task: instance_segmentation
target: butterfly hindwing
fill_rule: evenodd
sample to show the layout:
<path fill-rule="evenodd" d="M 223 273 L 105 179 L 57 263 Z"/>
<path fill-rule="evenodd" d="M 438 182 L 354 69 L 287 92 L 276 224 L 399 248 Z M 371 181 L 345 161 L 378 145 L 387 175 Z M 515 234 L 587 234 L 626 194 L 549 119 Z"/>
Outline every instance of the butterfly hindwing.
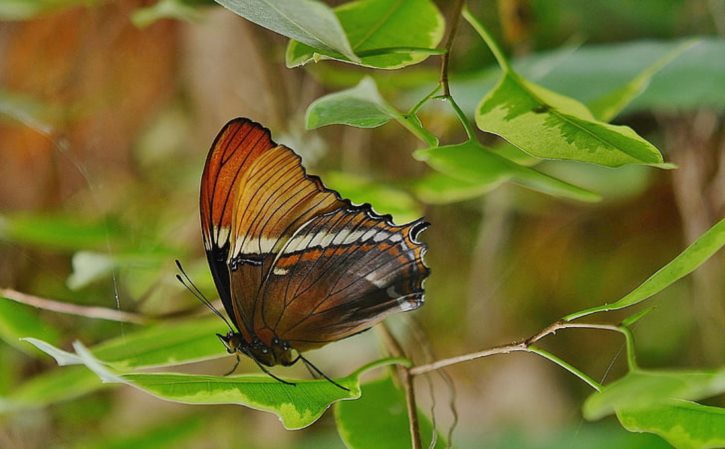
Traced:
<path fill-rule="evenodd" d="M 428 225 L 419 221 L 403 226 L 396 226 L 386 217 L 377 215 L 367 206 L 347 206 L 316 217 L 299 229 L 278 254 L 261 292 L 262 307 L 256 310 L 255 327 L 261 329 L 266 328 L 287 341 L 298 350 L 303 351 L 352 335 L 368 328 L 380 321 L 390 312 L 412 310 L 423 304 L 423 282 L 429 271 L 423 261 L 425 246 L 416 240 L 417 234 Z"/>

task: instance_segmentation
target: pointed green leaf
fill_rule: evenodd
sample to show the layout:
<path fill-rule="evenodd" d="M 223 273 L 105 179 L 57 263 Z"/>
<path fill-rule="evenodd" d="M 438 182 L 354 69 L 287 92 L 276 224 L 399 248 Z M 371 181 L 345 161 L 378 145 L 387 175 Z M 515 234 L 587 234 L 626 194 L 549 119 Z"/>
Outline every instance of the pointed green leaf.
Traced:
<path fill-rule="evenodd" d="M 512 161 L 490 151 L 474 141 L 469 141 L 461 144 L 418 150 L 414 153 L 414 157 L 424 161 L 435 169 L 449 176 L 468 183 L 475 184 L 482 190 L 494 188 L 504 182 L 509 181 L 539 191 L 556 196 L 584 201 L 596 201 L 601 198 L 596 194 L 547 175 L 532 168 L 519 165 Z"/>
<path fill-rule="evenodd" d="M 585 402 L 583 408 L 584 416 L 589 420 L 598 419 L 619 410 L 632 410 L 647 409 L 673 399 L 696 400 L 714 396 L 725 392 L 725 367 L 717 371 L 658 371 L 640 370 L 632 371 L 620 379 L 604 387 L 598 392 L 592 394 Z"/>
<path fill-rule="evenodd" d="M 608 122 L 612 119 L 637 97 L 640 93 L 644 91 L 654 75 L 663 68 L 697 43 L 695 40 L 689 40 L 677 46 L 658 59 L 639 73 L 624 85 L 588 103 L 589 107 L 596 119 Z"/>
<path fill-rule="evenodd" d="M 570 314 L 563 319 L 569 321 L 595 313 L 620 309 L 637 304 L 660 292 L 673 283 L 692 272 L 718 251 L 725 245 L 725 219 L 723 219 L 702 235 L 679 255 L 669 263 L 655 273 L 638 287 L 619 300 L 611 304 L 606 304 Z"/>
<path fill-rule="evenodd" d="M 352 61 L 359 61 L 354 52 L 340 22 L 334 12 L 322 2 L 311 0 L 214 0 L 219 4 L 250 21 L 287 37 L 303 43 L 313 48 L 342 55 Z"/>
<path fill-rule="evenodd" d="M 273 413 L 279 417 L 285 427 L 289 429 L 297 429 L 305 427 L 317 420 L 332 403 L 339 400 L 356 399 L 360 397 L 359 375 L 378 367 L 393 364 L 408 363 L 406 359 L 394 358 L 383 359 L 365 365 L 348 376 L 335 380 L 349 390 L 344 390 L 323 379 L 319 380 L 292 380 L 296 385 L 284 384 L 267 375 L 248 375 L 226 376 L 194 375 L 175 373 L 143 373 L 122 371 L 112 364 L 106 364 L 94 356 L 92 352 L 79 342 L 75 342 L 73 356 L 84 364 L 106 383 L 123 383 L 139 389 L 164 400 L 188 404 L 236 404 Z M 33 343 L 47 349 L 52 354 L 65 352 L 46 344 L 40 345 Z"/>
<path fill-rule="evenodd" d="M 392 119 L 396 119 L 400 115 L 396 110 L 386 103 L 380 94 L 373 79 L 365 76 L 356 87 L 326 95 L 314 101 L 308 108 L 306 114 L 306 129 L 314 129 L 333 124 L 341 124 L 363 128 L 372 128 L 380 126 Z"/>
<path fill-rule="evenodd" d="M 572 160 L 614 167 L 629 164 L 645 164 L 665 168 L 661 154 L 654 146 L 639 136 L 629 127 L 612 125 L 596 120 L 585 106 L 573 99 L 563 96 L 527 81 L 511 71 L 504 74 L 495 89 L 483 98 L 476 112 L 476 123 L 481 130 L 497 134 L 526 152 L 538 158 Z"/>
<path fill-rule="evenodd" d="M 338 402 L 335 406 L 335 415 L 338 431 L 348 449 L 396 449 L 410 447 L 411 443 L 409 423 L 404 393 L 394 385 L 390 377 L 385 378 L 364 384 L 362 388 L 362 398 L 356 401 Z M 420 432 L 424 447 L 430 447 L 429 442 L 434 431 L 430 420 L 419 411 L 418 413 Z M 444 439 L 436 431 L 436 443 L 433 448 L 446 448 Z"/>
<path fill-rule="evenodd" d="M 115 369 L 122 370 L 176 365 L 224 357 L 229 357 L 215 334 L 224 330 L 224 324 L 216 317 L 207 317 L 173 323 L 164 323 L 148 327 L 105 342 L 95 346 L 91 350 L 94 356 Z M 55 358 L 60 365 L 78 364 L 83 362 L 76 355 L 59 349 L 41 340 L 33 338 L 22 339 Z"/>
<path fill-rule="evenodd" d="M 627 430 L 634 432 L 646 432 L 658 435 L 665 439 L 677 449 L 712 449 L 725 447 L 725 408 L 703 405 L 688 401 L 676 400 L 648 410 L 630 410 L 617 412 L 618 419 Z"/>
<path fill-rule="evenodd" d="M 434 50 L 443 37 L 445 21 L 433 2 L 429 0 L 359 0 L 346 3 L 336 8 L 335 12 L 346 33 L 354 51 L 360 60 L 351 60 L 338 53 L 330 52 L 313 45 L 292 41 L 287 48 L 287 66 L 293 67 L 325 59 L 333 59 L 373 68 L 396 69 L 421 62 L 431 55 L 441 53 Z"/>

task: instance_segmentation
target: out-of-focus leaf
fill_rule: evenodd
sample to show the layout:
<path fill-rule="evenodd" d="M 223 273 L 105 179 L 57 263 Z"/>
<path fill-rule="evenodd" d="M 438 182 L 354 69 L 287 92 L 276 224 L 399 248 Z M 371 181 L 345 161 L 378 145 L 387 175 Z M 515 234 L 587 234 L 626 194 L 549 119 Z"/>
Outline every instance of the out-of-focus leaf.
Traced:
<path fill-rule="evenodd" d="M 175 448 L 204 428 L 202 418 L 198 416 L 191 416 L 147 428 L 135 434 L 131 434 L 125 429 L 116 429 L 117 437 L 105 435 L 95 441 L 87 441 L 80 444 L 77 449 L 152 449 Z"/>
<path fill-rule="evenodd" d="M 545 87 L 590 105 L 597 100 L 623 89 L 639 77 L 645 75 L 685 44 L 680 40 L 666 41 L 637 41 L 617 44 L 595 45 L 584 45 L 572 52 L 563 53 L 559 50 L 535 54 L 512 62 L 517 72 Z M 674 110 L 708 108 L 719 110 L 725 109 L 725 92 L 721 87 L 725 82 L 725 61 L 720 57 L 725 51 L 725 43 L 722 39 L 702 38 L 699 42 L 655 73 L 642 92 L 623 108 L 625 113 L 647 110 Z M 465 112 L 474 111 L 478 95 L 492 89 L 500 73 L 499 67 L 492 67 L 481 71 L 452 78 L 451 91 Z M 551 70 L 540 70 L 549 66 Z"/>
<path fill-rule="evenodd" d="M 112 257 L 105 254 L 89 251 L 79 251 L 73 255 L 72 262 L 73 271 L 67 280 L 68 287 L 73 290 L 77 290 L 106 277 L 111 274 L 116 266 Z"/>
<path fill-rule="evenodd" d="M 81 222 L 73 218 L 61 216 L 42 216 L 22 214 L 14 215 L 0 215 L 0 240 L 10 241 L 30 245 L 34 245 L 49 249 L 66 250 L 91 249 L 103 247 L 110 240 L 122 239 L 123 233 L 116 224 L 104 222 L 97 222 L 93 223 Z"/>
<path fill-rule="evenodd" d="M 434 172 L 426 174 L 423 178 L 418 180 L 414 183 L 413 188 L 417 196 L 424 202 L 430 204 L 447 204 L 470 199 L 478 197 L 497 187 L 499 185 L 494 183 L 490 184 L 465 181 L 451 177 L 439 172 Z"/>
<path fill-rule="evenodd" d="M 132 386 L 164 400 L 189 404 L 238 404 L 277 415 L 286 429 L 298 429 L 308 426 L 317 420 L 331 404 L 339 400 L 356 399 L 360 397 L 359 375 L 378 367 L 398 363 L 407 363 L 406 359 L 394 358 L 382 359 L 365 365 L 348 376 L 335 380 L 349 390 L 343 390 L 325 379 L 315 380 L 294 380 L 294 385 L 285 384 L 265 375 L 208 376 L 171 373 L 117 373 L 97 359 L 79 342 L 75 342 L 74 348 L 81 361 L 105 382 L 112 383 L 122 383 Z"/>
<path fill-rule="evenodd" d="M 639 136 L 629 127 L 612 125 L 596 120 L 585 106 L 573 99 L 561 95 L 525 80 L 513 72 L 507 72 L 501 79 L 495 89 L 482 99 L 476 112 L 476 123 L 481 130 L 497 134 L 526 152 L 539 158 L 572 160 L 614 167 L 630 164 L 643 164 L 666 168 L 672 166 L 663 163 L 662 155 L 654 146 Z"/>
<path fill-rule="evenodd" d="M 410 447 L 411 441 L 409 424 L 404 393 L 394 386 L 390 377 L 382 379 L 362 385 L 362 397 L 357 401 L 338 402 L 335 406 L 335 417 L 339 434 L 348 449 L 394 449 Z M 426 416 L 418 411 L 418 416 L 421 436 L 423 440 L 423 447 L 430 447 L 429 442 L 433 433 L 432 424 Z M 436 433 L 436 443 L 433 448 L 446 448 L 444 439 L 440 434 Z"/>
<path fill-rule="evenodd" d="M 570 314 L 563 319 L 568 321 L 595 313 L 620 309 L 637 304 L 651 297 L 693 271 L 718 251 L 725 243 L 725 219 L 722 219 L 694 242 L 674 259 L 655 273 L 638 287 L 619 300 L 611 304 L 606 304 Z"/>
<path fill-rule="evenodd" d="M 59 340 L 59 333 L 55 329 L 44 322 L 40 317 L 35 309 L 18 303 L 0 296 L 0 339 L 1 339 L 15 348 L 27 353 L 36 354 L 35 352 L 30 352 L 30 347 L 22 343 L 20 339 L 28 335 L 35 335 L 56 345 Z"/>
<path fill-rule="evenodd" d="M 596 119 L 608 122 L 615 117 L 645 89 L 654 75 L 664 67 L 678 57 L 684 52 L 695 45 L 697 41 L 686 41 L 668 52 L 652 64 L 647 67 L 634 77 L 631 81 L 607 94 L 588 103 L 589 107 Z"/>
<path fill-rule="evenodd" d="M 306 110 L 306 128 L 313 129 L 333 124 L 341 124 L 363 128 L 372 128 L 380 126 L 392 119 L 396 119 L 400 115 L 396 110 L 386 103 L 378 91 L 374 81 L 369 77 L 364 77 L 356 87 L 326 95 L 317 99 Z"/>
<path fill-rule="evenodd" d="M 534 169 L 519 165 L 488 150 L 473 140 L 461 144 L 418 150 L 414 153 L 414 157 L 424 161 L 439 172 L 468 183 L 474 183 L 482 190 L 494 188 L 504 182 L 510 181 L 541 192 L 556 196 L 584 201 L 597 201 L 601 198 L 594 193 L 549 176 Z"/>
<path fill-rule="evenodd" d="M 138 27 L 145 27 L 163 19 L 174 19 L 192 22 L 199 20 L 201 17 L 201 11 L 197 8 L 206 2 L 199 0 L 159 0 L 153 5 L 140 8 L 134 11 L 131 16 L 132 22 Z"/>
<path fill-rule="evenodd" d="M 95 346 L 91 350 L 95 357 L 117 370 L 177 365 L 228 356 L 215 334 L 224 331 L 224 324 L 215 315 L 181 322 L 155 325 L 105 342 Z M 56 348 L 41 340 L 34 338 L 26 338 L 25 340 L 55 358 L 60 365 L 83 363 L 76 355 Z"/>
<path fill-rule="evenodd" d="M 339 54 L 352 61 L 359 61 L 353 50 L 340 22 L 334 12 L 322 2 L 311 0 L 214 0 L 226 8 L 254 23 L 319 50 Z"/>
<path fill-rule="evenodd" d="M 65 8 L 81 5 L 91 6 L 99 0 L 3 0 L 0 4 L 0 19 L 5 20 L 27 20 L 42 14 Z"/>
<path fill-rule="evenodd" d="M 104 387 L 97 375 L 83 366 L 73 366 L 53 370 L 39 375 L 14 388 L 8 396 L 0 398 L 0 413 L 7 413 L 22 410 L 44 407 L 59 402 L 72 399 L 98 390 Z"/>
<path fill-rule="evenodd" d="M 696 400 L 714 396 L 725 392 L 725 367 L 717 371 L 655 371 L 635 370 L 605 387 L 600 391 L 592 394 L 585 402 L 583 408 L 584 417 L 591 420 L 600 418 L 619 410 L 639 410 L 661 405 L 671 399 Z"/>
<path fill-rule="evenodd" d="M 336 172 L 328 172 L 324 178 L 327 186 L 337 191 L 342 197 L 350 199 L 357 204 L 368 203 L 373 205 L 375 211 L 381 214 L 389 214 L 393 216 L 395 222 L 399 224 L 410 222 L 420 217 L 422 212 L 420 205 L 406 192 L 391 186 L 378 183 L 366 178 L 348 173 Z"/>
<path fill-rule="evenodd" d="M 618 411 L 617 416 L 622 425 L 628 430 L 634 432 L 646 432 L 659 435 L 678 449 L 712 449 L 725 447 L 725 409 L 682 400 L 674 400 L 651 409 Z"/>
<path fill-rule="evenodd" d="M 429 0 L 359 0 L 346 3 L 336 8 L 335 13 L 339 19 L 359 60 L 351 60 L 343 55 L 322 51 L 317 47 L 293 41 L 289 43 L 286 59 L 288 67 L 294 67 L 322 59 L 333 59 L 369 67 L 388 69 L 395 69 L 418 63 L 424 60 L 431 54 L 440 53 L 433 50 L 443 37 L 445 21 L 433 2 Z"/>
<path fill-rule="evenodd" d="M 173 323 L 168 323 L 155 325 L 100 344 L 92 348 L 93 355 L 117 370 L 126 370 L 135 368 L 148 367 L 168 366 L 223 357 L 229 357 L 215 334 L 225 331 L 225 324 L 216 316 L 210 316 Z"/>

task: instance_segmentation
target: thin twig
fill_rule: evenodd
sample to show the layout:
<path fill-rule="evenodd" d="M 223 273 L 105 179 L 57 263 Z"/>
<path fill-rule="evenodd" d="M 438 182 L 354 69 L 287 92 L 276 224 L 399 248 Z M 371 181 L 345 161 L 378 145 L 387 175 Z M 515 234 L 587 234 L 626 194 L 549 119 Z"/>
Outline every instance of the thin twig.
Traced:
<path fill-rule="evenodd" d="M 26 305 L 46 310 L 96 319 L 100 319 L 137 324 L 149 324 L 152 320 L 142 315 L 107 308 L 91 306 L 85 306 L 43 298 L 27 294 L 10 289 L 0 289 L 0 296 Z"/>
<path fill-rule="evenodd" d="M 555 333 L 561 329 L 576 328 L 597 329 L 613 331 L 622 333 L 622 329 L 618 326 L 609 324 L 581 323 L 575 323 L 562 321 L 558 321 L 551 324 L 537 333 L 526 339 L 508 344 L 497 346 L 481 351 L 440 360 L 430 364 L 416 366 L 410 369 L 410 374 L 414 376 L 443 368 L 452 365 L 495 355 L 516 352 L 536 352 L 530 350 L 530 346 L 547 336 Z"/>
<path fill-rule="evenodd" d="M 398 370 L 405 394 L 408 417 L 411 436 L 411 445 L 412 449 L 422 449 L 422 444 L 421 439 L 417 412 L 417 408 L 413 383 L 413 376 L 408 367 L 399 365 Z M 388 349 L 394 357 L 405 357 L 405 353 L 402 347 L 384 322 L 381 327 L 382 333 L 386 340 Z"/>

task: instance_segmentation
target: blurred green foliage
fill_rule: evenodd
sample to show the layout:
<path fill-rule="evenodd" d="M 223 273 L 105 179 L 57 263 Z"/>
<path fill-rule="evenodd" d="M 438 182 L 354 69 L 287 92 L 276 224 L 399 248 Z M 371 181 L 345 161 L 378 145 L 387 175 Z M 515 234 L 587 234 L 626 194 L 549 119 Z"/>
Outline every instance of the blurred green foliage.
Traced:
<path fill-rule="evenodd" d="M 315 413 L 296 413 L 286 404 L 310 398 L 260 376 L 220 377 L 232 364 L 215 336 L 225 325 L 207 312 L 175 281 L 173 259 L 183 259 L 190 275 L 208 297 L 217 297 L 201 250 L 197 213 L 198 179 L 211 136 L 230 114 L 253 116 L 281 135 L 344 196 L 405 222 L 423 215 L 434 225 L 425 233 L 433 275 L 426 284 L 427 304 L 418 314 L 431 340 L 407 344 L 414 364 L 430 361 L 421 352 L 434 351 L 442 359 L 528 336 L 558 318 L 613 311 L 594 318 L 631 327 L 633 347 L 591 331 L 564 331 L 545 342 L 548 349 L 603 384 L 596 394 L 538 358 L 522 373 L 499 359 L 452 367 L 460 422 L 452 438 L 455 447 L 528 448 L 572 447 L 677 448 L 721 447 L 725 443 L 722 401 L 723 327 L 723 220 L 708 231 L 723 215 L 722 144 L 725 97 L 725 43 L 721 38 L 725 12 L 716 2 L 675 0 L 617 1 L 529 0 L 468 2 L 472 15 L 489 35 L 485 42 L 462 20 L 450 58 L 451 93 L 459 112 L 437 87 L 444 35 L 455 2 L 362 0 L 353 2 L 218 0 L 221 5 L 262 27 L 253 27 L 208 0 L 98 1 L 0 1 L 1 43 L 9 61 L 0 70 L 0 285 L 67 303 L 133 311 L 149 323 L 140 326 L 36 310 L 0 297 L 0 447 L 206 447 L 303 448 L 378 447 L 383 434 L 390 447 L 407 447 L 403 394 L 391 381 L 344 376 L 350 395 L 322 380 L 303 381 L 299 388 L 314 390 Z M 380 355 L 372 341 L 361 336 L 315 352 L 315 359 L 338 375 L 347 375 Z M 274 417 L 241 407 L 169 405 L 131 388 L 106 388 L 97 373 L 138 386 L 170 401 L 197 403 L 243 403 L 288 417 L 287 427 L 309 426 L 334 400 L 362 395 L 361 400 L 336 403 L 335 423 L 329 414 L 303 432 L 285 432 Z M 431 375 L 433 397 L 417 382 L 424 439 L 432 434 L 427 408 L 433 401 L 438 434 L 445 435 L 453 419 L 443 406 L 451 394 Z M 617 311 L 657 293 L 651 312 Z M 81 365 L 59 368 L 21 336 L 65 361 Z M 91 353 L 68 353 L 74 340 L 88 344 Z M 581 413 L 588 419 L 615 413 L 619 421 L 584 422 Z M 276 373 L 285 378 L 305 377 L 298 367 Z M 679 169 L 663 171 L 641 164 L 668 167 L 663 161 L 675 162 Z M 405 319 L 392 321 L 410 339 Z"/>

